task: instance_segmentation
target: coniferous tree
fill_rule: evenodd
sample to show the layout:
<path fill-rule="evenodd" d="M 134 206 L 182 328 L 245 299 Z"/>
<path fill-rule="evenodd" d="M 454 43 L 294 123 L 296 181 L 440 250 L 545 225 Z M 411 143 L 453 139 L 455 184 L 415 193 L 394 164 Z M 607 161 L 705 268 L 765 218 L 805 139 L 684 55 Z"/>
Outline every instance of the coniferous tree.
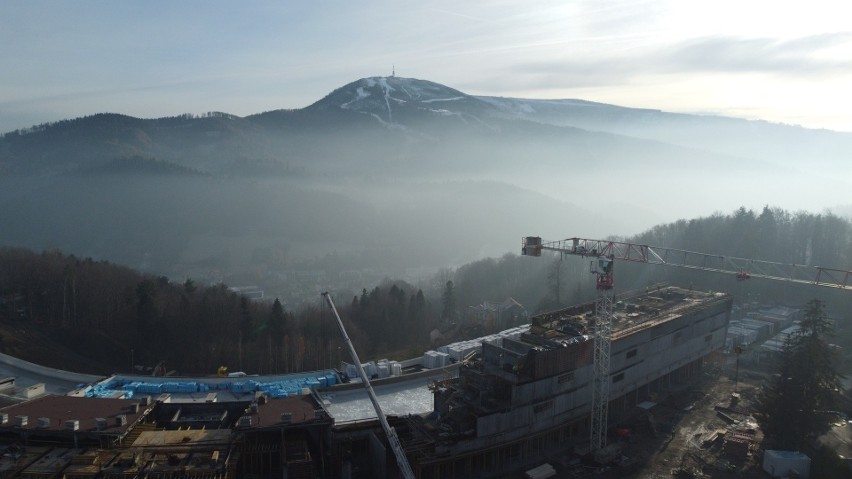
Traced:
<path fill-rule="evenodd" d="M 268 330 L 274 344 L 275 344 L 279 349 L 282 343 L 286 325 L 286 316 L 282 305 L 279 299 L 277 297 L 271 309 L 268 324 Z"/>
<path fill-rule="evenodd" d="M 155 302 L 155 298 L 157 289 L 156 284 L 152 281 L 147 279 L 138 283 L 136 288 L 137 304 L 137 331 L 141 336 L 146 337 L 149 333 L 150 328 L 152 327 L 158 313 Z"/>
<path fill-rule="evenodd" d="M 249 301 L 247 297 L 241 295 L 240 300 L 240 318 L 239 331 L 241 335 L 241 339 L 244 341 L 250 341 L 253 337 L 253 320 Z"/>
<path fill-rule="evenodd" d="M 448 280 L 445 285 L 442 295 L 442 319 L 450 319 L 455 316 L 456 306 L 456 300 L 454 288 L 454 284 L 452 280 Z"/>
<path fill-rule="evenodd" d="M 836 356 L 826 340 L 833 330 L 822 301 L 814 299 L 807 303 L 799 331 L 789 336 L 786 341 L 779 360 L 779 372 L 774 382 L 765 388 L 760 397 L 756 416 L 767 437 L 780 448 L 794 450 L 806 447 L 811 438 L 829 429 L 831 418 L 825 412 L 834 408 L 837 403 L 841 377 L 834 365 Z"/>

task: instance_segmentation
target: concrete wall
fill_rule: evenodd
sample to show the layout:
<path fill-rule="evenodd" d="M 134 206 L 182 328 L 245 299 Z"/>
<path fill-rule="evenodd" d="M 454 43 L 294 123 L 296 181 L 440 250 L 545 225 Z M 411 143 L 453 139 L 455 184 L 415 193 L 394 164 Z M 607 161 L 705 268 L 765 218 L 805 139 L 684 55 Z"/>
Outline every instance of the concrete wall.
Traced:
<path fill-rule="evenodd" d="M 616 398 L 668 374 L 724 346 L 730 311 L 730 299 L 695 309 L 686 315 L 619 339 L 612 344 L 611 365 L 610 399 Z M 508 412 L 493 414 L 477 418 L 478 447 L 488 444 L 499 444 L 513 438 L 521 437 L 560 423 L 588 415 L 590 410 L 593 367 L 589 365 L 565 373 L 516 386 L 513 390 L 512 402 L 515 407 Z"/>
<path fill-rule="evenodd" d="M 105 377 L 103 376 L 84 374 L 46 367 L 4 354 L 0 353 L 0 362 L 6 365 L 19 370 L 50 378 L 54 378 L 65 381 L 69 381 L 88 384 L 99 381 Z"/>

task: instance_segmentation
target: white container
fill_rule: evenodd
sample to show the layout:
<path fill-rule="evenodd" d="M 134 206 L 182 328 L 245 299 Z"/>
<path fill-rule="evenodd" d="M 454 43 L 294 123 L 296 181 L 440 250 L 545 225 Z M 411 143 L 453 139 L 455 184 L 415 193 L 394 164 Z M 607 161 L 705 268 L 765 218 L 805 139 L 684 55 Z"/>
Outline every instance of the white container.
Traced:
<path fill-rule="evenodd" d="M 46 393 L 45 384 L 43 383 L 39 383 L 28 387 L 24 389 L 23 394 L 26 399 L 32 399 L 36 397 L 44 395 Z"/>

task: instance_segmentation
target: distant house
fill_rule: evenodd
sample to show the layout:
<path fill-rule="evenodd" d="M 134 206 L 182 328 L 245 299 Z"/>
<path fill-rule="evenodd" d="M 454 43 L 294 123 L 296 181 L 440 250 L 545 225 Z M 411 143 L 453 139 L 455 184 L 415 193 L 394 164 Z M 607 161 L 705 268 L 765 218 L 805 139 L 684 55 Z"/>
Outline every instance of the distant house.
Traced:
<path fill-rule="evenodd" d="M 495 331 L 510 328 L 529 321 L 529 314 L 525 308 L 513 298 L 510 297 L 501 303 L 486 301 L 479 305 L 469 307 L 468 314 L 472 321 L 482 325 L 487 332 Z"/>

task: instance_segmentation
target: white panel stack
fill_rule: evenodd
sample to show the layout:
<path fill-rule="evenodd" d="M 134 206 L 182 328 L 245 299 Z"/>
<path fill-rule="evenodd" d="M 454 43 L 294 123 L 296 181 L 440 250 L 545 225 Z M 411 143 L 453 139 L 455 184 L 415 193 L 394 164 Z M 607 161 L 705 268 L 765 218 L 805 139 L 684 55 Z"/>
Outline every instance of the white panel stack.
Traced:
<path fill-rule="evenodd" d="M 350 379 L 354 379 L 359 377 L 357 369 L 354 364 L 344 363 L 344 372 Z"/>
<path fill-rule="evenodd" d="M 523 325 L 471 340 L 463 341 L 439 347 L 437 351 L 446 353 L 456 361 L 460 361 L 471 352 L 481 352 L 481 344 L 486 343 L 499 346 L 504 338 L 517 339 L 524 333 L 529 332 L 529 325 Z"/>
<path fill-rule="evenodd" d="M 448 359 L 449 355 L 447 353 L 434 351 L 427 351 L 424 355 L 422 365 L 425 368 L 430 369 L 439 368 L 444 366 L 448 364 Z"/>
<path fill-rule="evenodd" d="M 464 341 L 440 347 L 437 351 L 446 353 L 456 361 L 461 361 L 468 354 L 475 351 L 481 351 L 481 342 L 478 340 L 472 340 L 468 341 Z"/>
<path fill-rule="evenodd" d="M 46 394 L 45 383 L 39 383 L 28 387 L 24 389 L 24 397 L 27 399 L 32 399 L 39 396 Z"/>
<path fill-rule="evenodd" d="M 378 365 L 374 360 L 367 363 L 362 363 L 362 367 L 368 378 L 380 377 L 378 378 L 387 377 L 390 373 L 390 368 L 389 361 L 385 359 L 381 359 Z M 355 365 L 344 362 L 344 371 L 349 378 L 352 379 L 360 380 L 359 374 Z M 387 374 L 379 370 L 381 364 L 385 364 L 387 369 Z"/>

